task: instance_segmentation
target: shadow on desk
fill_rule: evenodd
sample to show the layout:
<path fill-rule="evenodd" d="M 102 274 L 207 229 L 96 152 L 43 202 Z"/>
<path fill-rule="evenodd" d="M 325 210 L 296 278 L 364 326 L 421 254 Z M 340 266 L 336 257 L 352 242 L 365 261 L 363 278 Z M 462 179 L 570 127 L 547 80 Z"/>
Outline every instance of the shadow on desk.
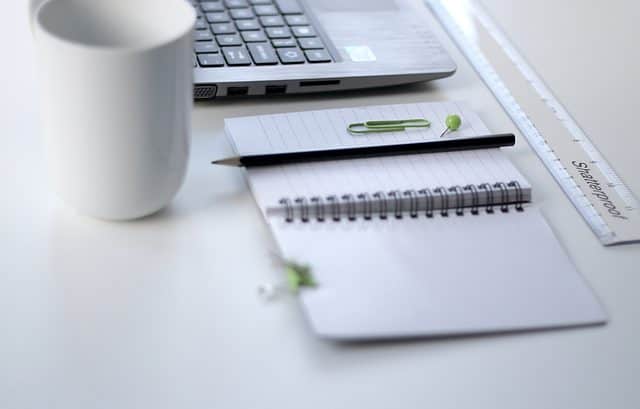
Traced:
<path fill-rule="evenodd" d="M 484 345 L 502 345 L 506 346 L 520 344 L 524 348 L 531 348 L 538 340 L 545 343 L 549 342 L 550 337 L 572 339 L 577 343 L 583 341 L 586 336 L 596 336 L 604 330 L 602 325 L 565 328 L 545 329 L 530 331 L 515 331 L 468 336 L 448 336 L 362 342 L 334 342 L 315 338 L 315 342 L 307 342 L 305 348 L 309 350 L 305 358 L 313 361 L 315 365 L 319 366 L 331 371 L 339 371 L 356 365 L 360 368 L 370 366 L 371 370 L 375 370 L 382 361 L 409 359 L 415 361 L 417 357 L 426 364 L 432 362 L 435 356 L 457 355 L 459 351 L 474 348 L 482 349 Z M 309 332 L 309 337 L 315 336 Z"/>

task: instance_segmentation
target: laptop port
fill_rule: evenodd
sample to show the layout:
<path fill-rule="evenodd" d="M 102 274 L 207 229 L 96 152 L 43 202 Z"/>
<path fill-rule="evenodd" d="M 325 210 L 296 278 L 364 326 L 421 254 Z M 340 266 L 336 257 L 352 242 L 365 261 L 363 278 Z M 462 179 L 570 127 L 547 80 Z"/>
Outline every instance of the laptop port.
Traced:
<path fill-rule="evenodd" d="M 229 87 L 227 90 L 227 96 L 244 96 L 248 94 L 248 87 Z"/>
<path fill-rule="evenodd" d="M 265 87 L 265 93 L 266 95 L 285 94 L 286 92 L 287 86 L 285 85 L 271 85 Z"/>
<path fill-rule="evenodd" d="M 217 86 L 212 84 L 205 85 L 196 85 L 194 88 L 194 99 L 211 99 L 216 97 L 217 90 Z"/>

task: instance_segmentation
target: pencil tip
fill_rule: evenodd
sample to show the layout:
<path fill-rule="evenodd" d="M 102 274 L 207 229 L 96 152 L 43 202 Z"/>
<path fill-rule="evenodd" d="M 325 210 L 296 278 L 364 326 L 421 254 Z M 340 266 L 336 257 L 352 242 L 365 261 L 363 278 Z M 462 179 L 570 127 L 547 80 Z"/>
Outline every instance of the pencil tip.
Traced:
<path fill-rule="evenodd" d="M 210 162 L 214 165 L 235 166 L 240 166 L 240 163 L 239 158 L 235 157 L 230 157 L 232 158 L 228 158 L 216 160 Z"/>

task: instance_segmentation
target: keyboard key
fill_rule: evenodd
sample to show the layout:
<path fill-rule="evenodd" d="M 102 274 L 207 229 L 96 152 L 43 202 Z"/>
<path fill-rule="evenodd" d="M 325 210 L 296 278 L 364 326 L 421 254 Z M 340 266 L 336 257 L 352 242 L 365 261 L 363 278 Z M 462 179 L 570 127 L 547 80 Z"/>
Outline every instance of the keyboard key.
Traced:
<path fill-rule="evenodd" d="M 267 5 L 272 4 L 272 1 L 270 0 L 249 0 L 249 3 L 252 5 Z"/>
<path fill-rule="evenodd" d="M 199 19 L 196 21 L 195 28 L 197 30 L 207 30 L 208 28 L 208 24 L 203 20 Z"/>
<path fill-rule="evenodd" d="M 254 15 L 251 9 L 247 8 L 242 8 L 244 9 L 234 9 L 230 10 L 230 14 L 232 18 L 236 20 L 241 19 L 251 19 L 255 16 Z"/>
<path fill-rule="evenodd" d="M 330 56 L 326 50 L 308 50 L 304 52 L 306 56 L 308 61 L 312 63 L 316 63 L 331 62 L 332 60 Z"/>
<path fill-rule="evenodd" d="M 195 53 L 192 57 L 193 59 L 193 68 L 198 67 L 197 55 L 196 57 Z"/>
<path fill-rule="evenodd" d="M 251 65 L 251 61 L 246 48 L 242 47 L 226 47 L 222 49 L 226 61 L 228 65 L 233 66 L 238 66 Z"/>
<path fill-rule="evenodd" d="M 301 48 L 306 50 L 309 49 L 322 49 L 325 47 L 324 46 L 320 39 L 316 37 L 311 37 L 309 38 L 300 38 L 298 41 Z"/>
<path fill-rule="evenodd" d="M 291 29 L 295 37 L 315 37 L 316 35 L 315 31 L 312 27 L 308 26 L 295 26 L 291 28 Z"/>
<path fill-rule="evenodd" d="M 248 4 L 246 0 L 224 0 L 225 2 L 226 7 L 230 9 L 239 8 L 243 8 L 248 7 Z"/>
<path fill-rule="evenodd" d="M 244 45 L 239 35 L 235 34 L 230 34 L 232 35 L 218 35 L 216 36 L 216 40 L 221 47 L 236 46 Z"/>
<path fill-rule="evenodd" d="M 302 10 L 300 6 L 296 0 L 275 0 L 275 3 L 282 14 L 286 15 L 289 14 L 301 14 Z"/>
<path fill-rule="evenodd" d="M 303 15 L 288 15 L 286 16 L 285 17 L 286 21 L 289 26 L 295 26 L 308 25 L 309 23 L 307 17 Z"/>
<path fill-rule="evenodd" d="M 198 61 L 201 67 L 217 67 L 224 66 L 224 60 L 221 54 L 218 53 L 214 54 L 202 54 L 198 55 Z"/>
<path fill-rule="evenodd" d="M 199 4 L 204 12 L 217 12 L 224 11 L 224 7 L 221 1 L 206 1 L 208 2 L 203 2 Z"/>
<path fill-rule="evenodd" d="M 206 18 L 208 22 L 213 24 L 218 23 L 225 23 L 230 21 L 230 19 L 226 12 L 216 12 L 214 13 L 208 13 L 206 14 Z"/>
<path fill-rule="evenodd" d="M 197 54 L 210 53 L 215 53 L 219 51 L 217 44 L 212 41 L 210 42 L 196 42 L 194 46 L 194 50 Z"/>
<path fill-rule="evenodd" d="M 245 31 L 241 33 L 243 40 L 248 43 L 259 42 L 264 42 L 267 40 L 263 32 L 261 31 Z"/>
<path fill-rule="evenodd" d="M 264 17 L 260 17 L 260 21 L 263 27 L 279 27 L 284 26 L 284 21 L 281 16 L 262 16 Z"/>
<path fill-rule="evenodd" d="M 212 23 L 211 28 L 214 34 L 232 34 L 236 32 L 235 27 L 233 24 L 229 23 L 221 23 L 219 24 L 213 24 Z"/>
<path fill-rule="evenodd" d="M 198 42 L 201 41 L 209 41 L 213 40 L 213 37 L 209 30 L 196 30 L 198 31 L 194 31 L 193 35 L 194 41 Z"/>
<path fill-rule="evenodd" d="M 291 37 L 291 35 L 288 27 L 268 27 L 270 28 L 266 28 L 266 31 L 267 35 L 270 39 L 289 38 Z"/>
<path fill-rule="evenodd" d="M 249 20 L 239 20 L 235 22 L 236 26 L 240 32 L 241 31 L 258 30 L 260 29 L 260 25 L 259 25 L 257 20 L 253 19 Z"/>
<path fill-rule="evenodd" d="M 284 64 L 297 64 L 304 63 L 305 59 L 303 54 L 301 50 L 297 48 L 280 48 L 276 50 L 280 60 Z"/>
<path fill-rule="evenodd" d="M 256 15 L 260 16 L 277 15 L 279 14 L 275 6 L 271 5 L 258 5 L 253 7 Z"/>
<path fill-rule="evenodd" d="M 296 46 L 296 43 L 294 39 L 288 38 L 290 39 L 276 39 L 272 40 L 272 45 L 277 48 L 294 47 Z"/>
<path fill-rule="evenodd" d="M 270 65 L 277 64 L 278 61 L 274 49 L 267 43 L 252 43 L 248 45 L 249 51 L 253 60 L 256 65 Z"/>

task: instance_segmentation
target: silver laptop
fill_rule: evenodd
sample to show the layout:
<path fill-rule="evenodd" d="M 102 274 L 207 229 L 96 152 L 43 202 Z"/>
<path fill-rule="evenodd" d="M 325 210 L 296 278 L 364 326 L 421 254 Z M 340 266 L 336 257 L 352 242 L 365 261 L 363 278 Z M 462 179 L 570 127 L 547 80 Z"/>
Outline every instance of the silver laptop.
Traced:
<path fill-rule="evenodd" d="M 230 96 L 294 94 L 389 86 L 436 79 L 452 75 L 457 67 L 424 23 L 426 10 L 420 1 L 402 0 L 189 0 L 199 14 L 194 35 L 195 99 L 204 99 Z"/>

